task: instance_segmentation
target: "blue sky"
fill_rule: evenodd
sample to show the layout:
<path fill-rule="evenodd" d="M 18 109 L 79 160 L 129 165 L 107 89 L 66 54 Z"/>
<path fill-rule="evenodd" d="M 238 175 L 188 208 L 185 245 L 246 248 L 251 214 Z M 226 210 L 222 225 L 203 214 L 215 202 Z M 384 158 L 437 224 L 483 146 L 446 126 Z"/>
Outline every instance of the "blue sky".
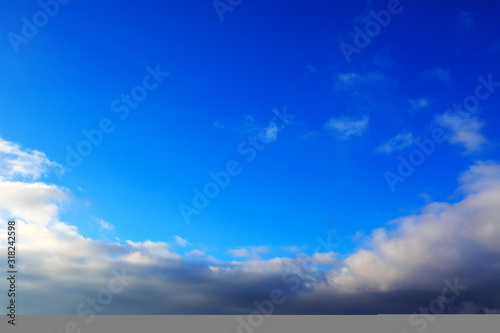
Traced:
<path fill-rule="evenodd" d="M 43 181 L 65 190 L 69 198 L 58 207 L 57 220 L 78 228 L 79 235 L 97 241 L 120 244 L 149 241 L 168 243 L 171 250 L 186 258 L 195 250 L 226 263 L 296 257 L 297 253 L 315 255 L 319 239 L 332 239 L 338 259 L 344 259 L 362 249 L 378 228 L 394 229 L 394 220 L 421 212 L 422 207 L 436 202 L 452 204 L 464 200 L 469 192 L 460 190 L 460 178 L 471 166 L 498 162 L 500 89 L 500 72 L 497 4 L 469 1 L 401 1 L 388 24 L 372 37 L 367 45 L 346 59 L 339 44 L 355 45 L 356 27 L 364 31 L 367 24 L 375 20 L 369 13 L 389 10 L 387 1 L 362 1 L 339 2 L 243 1 L 220 18 L 211 1 L 71 2 L 59 6 L 58 12 L 25 43 L 16 44 L 10 32 L 22 37 L 23 16 L 32 21 L 41 6 L 35 2 L 9 2 L 1 5 L 4 16 L 0 24 L 4 36 L 0 56 L 0 138 L 21 148 L 44 153 Z M 193 206 L 194 188 L 201 190 L 212 181 L 209 173 L 225 170 L 229 161 L 236 161 L 241 170 L 200 213 L 185 220 L 179 205 Z M 68 165 L 68 147 L 75 150 L 85 137 L 82 131 L 97 129 L 106 118 L 114 127 L 71 172 L 59 173 L 60 167 Z M 111 104 L 134 91 L 152 71 L 167 73 L 157 81 L 152 77 L 146 80 L 155 87 L 122 120 Z M 398 177 L 399 157 L 424 156 L 424 160 L 404 181 L 389 185 L 387 171 Z M 266 141 L 250 163 L 237 149 L 260 131 Z M 437 128 L 445 137 L 429 156 L 421 154 L 417 142 L 431 139 Z M 12 170 L 10 181 L 40 181 L 40 175 Z M 484 97 L 476 106 L 457 109 L 452 105 L 476 100 L 478 84 Z M 275 116 L 286 111 L 295 117 L 284 123 Z M 489 76 L 494 85 L 484 86 Z"/>

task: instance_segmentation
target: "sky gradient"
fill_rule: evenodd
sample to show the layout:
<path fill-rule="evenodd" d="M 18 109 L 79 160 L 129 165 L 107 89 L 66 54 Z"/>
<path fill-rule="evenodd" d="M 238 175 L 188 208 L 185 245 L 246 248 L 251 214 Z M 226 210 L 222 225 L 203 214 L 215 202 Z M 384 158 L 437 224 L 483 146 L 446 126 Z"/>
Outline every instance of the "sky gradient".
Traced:
<path fill-rule="evenodd" d="M 248 314 L 275 289 L 283 290 L 287 300 L 273 310 L 281 314 L 346 314 L 415 313 L 432 302 L 450 282 L 466 286 L 443 313 L 499 313 L 500 233 L 500 131 L 499 5 L 493 2 L 455 1 L 273 1 L 52 2 L 43 0 L 39 3 L 10 1 L 2 4 L 0 69 L 0 233 L 5 234 L 8 218 L 19 222 L 20 312 L 28 314 L 80 314 L 77 306 L 106 287 L 117 271 L 135 276 L 100 314 Z M 0 238 L 0 249 L 6 249 L 5 239 Z"/>

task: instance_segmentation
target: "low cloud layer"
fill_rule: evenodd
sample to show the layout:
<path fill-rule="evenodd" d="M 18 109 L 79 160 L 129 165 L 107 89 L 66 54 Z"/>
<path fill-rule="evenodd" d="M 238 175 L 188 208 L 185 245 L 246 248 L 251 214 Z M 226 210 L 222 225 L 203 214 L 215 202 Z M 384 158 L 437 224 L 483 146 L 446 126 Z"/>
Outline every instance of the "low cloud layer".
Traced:
<path fill-rule="evenodd" d="M 76 314 L 80 304 L 107 287 L 117 275 L 132 277 L 102 310 L 101 314 L 247 314 L 257 309 L 255 303 L 270 299 L 271 291 L 279 289 L 284 293 L 284 301 L 274 307 L 274 314 L 347 314 L 414 313 L 440 295 L 448 283 L 466 286 L 444 312 L 457 313 L 494 313 L 500 309 L 500 241 L 500 165 L 492 162 L 475 163 L 460 177 L 457 192 L 462 198 L 453 203 L 435 202 L 427 205 L 417 214 L 400 218 L 373 232 L 366 243 L 350 255 L 326 252 L 309 255 L 295 251 L 294 256 L 261 260 L 258 255 L 268 249 L 253 247 L 232 250 L 234 256 L 247 257 L 246 261 L 223 262 L 196 248 L 183 256 L 175 252 L 168 242 L 105 242 L 84 237 L 70 222 L 60 220 L 60 210 L 72 196 L 67 189 L 38 182 L 29 183 L 12 180 L 13 170 L 5 170 L 0 185 L 0 192 L 11 195 L 0 195 L 1 233 L 6 234 L 6 219 L 16 217 L 21 237 L 19 241 L 20 287 L 20 312 L 24 314 Z M 171 238 L 179 245 L 189 245 L 181 238 Z M 7 243 L 1 238 L 0 249 L 5 254 Z"/>

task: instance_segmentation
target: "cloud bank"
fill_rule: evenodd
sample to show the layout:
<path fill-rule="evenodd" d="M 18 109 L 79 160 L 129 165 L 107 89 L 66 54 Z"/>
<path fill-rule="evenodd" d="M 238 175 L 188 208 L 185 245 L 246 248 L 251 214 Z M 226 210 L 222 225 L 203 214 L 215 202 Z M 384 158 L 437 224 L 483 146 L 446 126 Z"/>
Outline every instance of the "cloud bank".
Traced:
<path fill-rule="evenodd" d="M 328 251 L 308 255 L 296 251 L 293 257 L 278 257 L 262 261 L 257 254 L 265 252 L 267 248 L 253 247 L 230 250 L 233 255 L 247 260 L 223 262 L 196 248 L 184 256 L 176 253 L 168 243 L 145 241 L 107 242 L 85 238 L 71 222 L 59 220 L 60 210 L 72 197 L 66 188 L 39 182 L 22 182 L 12 180 L 21 172 L 16 163 L 4 164 L 0 182 L 0 233 L 6 234 L 6 219 L 16 218 L 20 235 L 18 246 L 21 277 L 18 287 L 23 291 L 19 297 L 22 314 L 83 314 L 81 304 L 107 286 L 118 273 L 134 277 L 121 292 L 114 294 L 109 304 L 101 307 L 99 314 L 247 314 L 255 310 L 257 303 L 267 300 L 274 289 L 283 290 L 284 302 L 274 307 L 274 314 L 346 314 L 413 313 L 441 295 L 444 287 L 450 289 L 455 284 L 466 287 L 443 311 L 449 313 L 497 313 L 500 308 L 500 287 L 498 283 L 500 266 L 500 165 L 493 162 L 478 162 L 462 174 L 457 191 L 461 198 L 455 202 L 435 202 L 427 205 L 414 215 L 404 216 L 372 232 L 366 243 L 353 253 L 344 255 Z M 7 142 L 10 147 L 18 147 L 9 152 L 13 161 L 30 152 Z M 33 159 L 33 170 L 42 170 L 47 163 L 46 158 Z M 0 250 L 5 253 L 7 245 L 3 237 L 0 241 Z M 37 171 L 21 171 L 34 177 L 43 174 Z M 180 245 L 187 244 L 179 237 L 170 236 Z"/>

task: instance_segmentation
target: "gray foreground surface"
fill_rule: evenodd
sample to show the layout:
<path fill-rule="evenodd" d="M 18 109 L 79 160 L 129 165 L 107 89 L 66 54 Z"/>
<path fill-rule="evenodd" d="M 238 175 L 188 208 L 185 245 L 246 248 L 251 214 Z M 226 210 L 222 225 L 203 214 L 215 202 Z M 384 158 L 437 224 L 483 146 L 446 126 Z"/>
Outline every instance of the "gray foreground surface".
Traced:
<path fill-rule="evenodd" d="M 261 321 L 254 321 L 255 327 L 248 325 L 248 316 L 240 316 L 240 320 L 235 316 L 97 316 L 90 323 L 85 323 L 84 317 L 74 316 L 18 316 L 16 327 L 7 323 L 8 317 L 3 315 L 0 325 L 0 332 L 45 333 L 88 333 L 100 332 L 113 333 L 136 332 L 153 333 L 160 332 L 193 333 L 197 332 L 210 333 L 245 333 L 270 332 L 274 333 L 307 332 L 351 332 L 359 333 L 364 332 L 403 333 L 446 333 L 465 332 L 498 333 L 500 326 L 500 315 L 450 315 L 436 316 L 434 321 L 428 323 L 427 327 L 410 325 L 408 315 L 382 316 L 277 316 L 263 317 Z M 243 320 L 247 324 L 242 326 Z"/>

